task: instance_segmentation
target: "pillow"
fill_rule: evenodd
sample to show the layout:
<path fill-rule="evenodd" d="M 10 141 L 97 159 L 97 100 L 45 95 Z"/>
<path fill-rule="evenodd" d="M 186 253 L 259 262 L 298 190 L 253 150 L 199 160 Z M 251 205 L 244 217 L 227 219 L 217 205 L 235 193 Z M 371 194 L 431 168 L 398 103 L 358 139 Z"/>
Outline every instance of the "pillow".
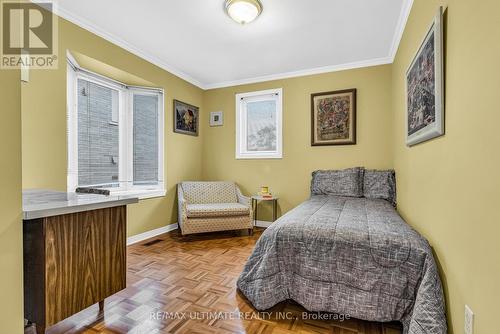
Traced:
<path fill-rule="evenodd" d="M 355 197 L 363 197 L 363 175 L 364 169 L 360 167 L 341 170 L 320 170 L 312 172 L 311 193 L 313 195 L 331 195 Z"/>
<path fill-rule="evenodd" d="M 396 189 L 395 170 L 370 170 L 366 169 L 364 173 L 364 177 L 363 188 L 365 198 L 374 199 L 384 199 L 390 202 L 394 206 L 396 206 Z"/>

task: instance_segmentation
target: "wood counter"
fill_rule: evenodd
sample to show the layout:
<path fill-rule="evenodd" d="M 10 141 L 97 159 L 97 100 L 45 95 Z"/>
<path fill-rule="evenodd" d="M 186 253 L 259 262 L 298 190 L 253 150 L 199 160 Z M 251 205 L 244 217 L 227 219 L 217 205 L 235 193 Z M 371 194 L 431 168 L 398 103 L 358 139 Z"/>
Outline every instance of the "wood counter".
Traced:
<path fill-rule="evenodd" d="M 126 205 L 116 206 L 32 219 L 23 221 L 24 265 L 24 302 L 25 318 L 36 324 L 38 334 L 45 333 L 45 329 L 70 316 L 98 302 L 103 309 L 105 298 L 110 296 L 126 287 Z"/>

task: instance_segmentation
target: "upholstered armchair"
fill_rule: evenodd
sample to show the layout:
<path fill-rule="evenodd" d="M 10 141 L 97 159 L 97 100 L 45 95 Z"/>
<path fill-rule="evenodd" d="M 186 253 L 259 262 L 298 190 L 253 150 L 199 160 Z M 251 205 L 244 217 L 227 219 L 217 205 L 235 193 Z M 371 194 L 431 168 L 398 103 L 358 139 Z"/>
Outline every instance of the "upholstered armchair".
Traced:
<path fill-rule="evenodd" d="M 233 230 L 248 229 L 251 234 L 253 230 L 253 225 L 251 201 L 249 197 L 243 196 L 238 186 L 232 182 L 183 182 L 178 185 L 178 222 L 182 235 L 197 233 L 210 232 L 229 230 Z"/>

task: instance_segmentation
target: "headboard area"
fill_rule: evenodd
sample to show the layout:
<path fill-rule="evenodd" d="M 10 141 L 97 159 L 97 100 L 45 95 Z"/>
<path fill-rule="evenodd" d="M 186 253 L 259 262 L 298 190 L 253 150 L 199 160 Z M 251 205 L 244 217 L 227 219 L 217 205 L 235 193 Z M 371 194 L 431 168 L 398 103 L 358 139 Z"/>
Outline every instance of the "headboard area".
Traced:
<path fill-rule="evenodd" d="M 363 197 L 373 199 L 383 199 L 388 201 L 394 206 L 396 206 L 396 179 L 394 170 L 382 170 L 366 169 L 363 167 L 356 167 L 340 170 L 317 170 L 312 173 L 311 188 L 311 195 L 329 195 L 355 197 Z"/>

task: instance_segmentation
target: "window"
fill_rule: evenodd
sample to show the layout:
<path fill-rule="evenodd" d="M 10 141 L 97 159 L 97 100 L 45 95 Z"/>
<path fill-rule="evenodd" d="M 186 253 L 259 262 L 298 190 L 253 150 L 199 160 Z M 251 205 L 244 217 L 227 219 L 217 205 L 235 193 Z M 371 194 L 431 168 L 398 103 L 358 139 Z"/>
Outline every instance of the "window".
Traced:
<path fill-rule="evenodd" d="M 163 146 L 164 126 L 163 93 L 161 89 L 128 86 L 78 67 L 69 59 L 68 69 L 68 191 L 73 192 L 78 187 L 92 187 L 108 189 L 117 194 L 135 194 L 142 198 L 162 196 L 166 193 L 163 177 Z"/>
<path fill-rule="evenodd" d="M 282 89 L 270 90 L 239 94 L 236 95 L 236 159 L 277 159 L 282 158 Z"/>

